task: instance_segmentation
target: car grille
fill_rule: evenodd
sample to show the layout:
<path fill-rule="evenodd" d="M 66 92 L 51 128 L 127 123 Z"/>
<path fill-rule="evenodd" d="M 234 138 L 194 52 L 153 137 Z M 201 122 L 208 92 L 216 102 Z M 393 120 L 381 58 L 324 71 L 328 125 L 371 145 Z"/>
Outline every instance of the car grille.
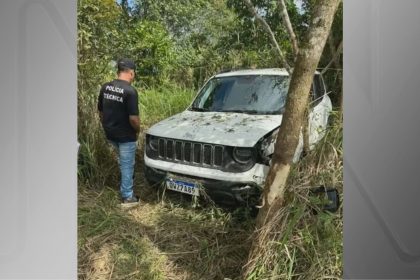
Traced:
<path fill-rule="evenodd" d="M 193 142 L 170 139 L 162 138 L 158 138 L 158 153 L 159 159 L 168 161 L 181 162 L 187 164 L 197 165 L 205 167 L 209 167 L 218 168 L 222 167 L 223 161 L 224 147 L 220 145 L 216 145 L 210 144 Z"/>

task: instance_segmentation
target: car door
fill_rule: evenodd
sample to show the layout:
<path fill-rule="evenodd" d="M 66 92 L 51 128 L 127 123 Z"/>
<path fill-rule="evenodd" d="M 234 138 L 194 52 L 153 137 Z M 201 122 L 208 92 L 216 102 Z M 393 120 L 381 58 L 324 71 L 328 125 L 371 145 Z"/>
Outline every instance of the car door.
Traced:
<path fill-rule="evenodd" d="M 322 138 L 325 134 L 326 129 L 328 124 L 328 119 L 330 114 L 332 110 L 332 104 L 330 99 L 327 94 L 325 85 L 322 77 L 320 74 L 316 74 L 312 85 L 311 98 L 309 117 L 309 146 L 311 150 Z"/>

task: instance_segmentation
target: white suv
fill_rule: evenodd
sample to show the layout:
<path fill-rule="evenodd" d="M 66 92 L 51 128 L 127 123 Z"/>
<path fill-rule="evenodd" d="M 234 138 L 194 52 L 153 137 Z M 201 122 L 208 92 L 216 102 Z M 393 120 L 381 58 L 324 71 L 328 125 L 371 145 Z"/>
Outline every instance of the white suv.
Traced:
<path fill-rule="evenodd" d="M 153 184 L 164 182 L 167 189 L 173 190 L 193 195 L 200 195 L 204 192 L 214 200 L 222 204 L 255 204 L 264 183 L 274 149 L 274 143 L 281 124 L 290 80 L 289 74 L 283 69 L 254 69 L 220 73 L 209 79 L 201 89 L 193 102 L 184 112 L 177 114 L 154 125 L 147 132 L 144 158 L 145 162 L 145 174 L 148 181 Z M 330 99 L 327 94 L 322 76 L 317 72 L 314 77 L 311 93 L 309 143 L 311 148 L 323 137 L 332 107 Z M 303 147 L 302 132 L 293 162 L 299 160 Z"/>

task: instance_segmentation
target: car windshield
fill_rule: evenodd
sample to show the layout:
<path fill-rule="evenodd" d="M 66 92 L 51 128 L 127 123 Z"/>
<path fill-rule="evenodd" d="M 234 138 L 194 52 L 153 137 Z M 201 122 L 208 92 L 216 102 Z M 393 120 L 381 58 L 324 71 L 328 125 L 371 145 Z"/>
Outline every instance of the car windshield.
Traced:
<path fill-rule="evenodd" d="M 222 112 L 235 112 L 253 114 L 279 114 L 283 113 L 290 80 L 288 76 L 249 75 L 247 76 L 235 76 L 214 78 L 209 81 L 200 92 L 192 105 L 191 110 L 199 111 Z"/>

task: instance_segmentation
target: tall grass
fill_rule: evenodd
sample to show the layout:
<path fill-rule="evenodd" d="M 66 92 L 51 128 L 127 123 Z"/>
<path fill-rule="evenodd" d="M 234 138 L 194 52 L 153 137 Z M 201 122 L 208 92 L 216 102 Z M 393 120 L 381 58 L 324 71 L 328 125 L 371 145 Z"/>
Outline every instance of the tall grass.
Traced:
<path fill-rule="evenodd" d="M 96 188 L 107 185 L 116 185 L 118 180 L 118 175 L 114 170 L 118 170 L 117 163 L 110 147 L 106 140 L 99 120 L 99 116 L 97 110 L 97 98 L 98 90 L 87 90 L 85 91 L 79 90 L 78 95 L 78 140 L 80 144 L 78 166 L 78 173 L 79 187 L 82 183 L 84 186 Z"/>
<path fill-rule="evenodd" d="M 252 222 L 244 212 L 229 213 L 213 208 L 195 209 L 187 203 L 181 203 L 176 195 L 168 196 L 163 203 L 156 198 L 155 191 L 149 186 L 143 185 L 142 190 L 142 203 L 139 208 L 126 211 L 121 211 L 118 206 L 118 195 L 117 191 L 107 188 L 101 191 L 94 191 L 83 188 L 79 193 L 79 279 L 105 279 L 142 279 L 146 280 L 175 279 L 190 279 L 203 280 L 231 278 L 237 279 L 249 248 L 249 236 L 252 231 Z M 105 263 L 97 262 L 101 260 Z"/>
<path fill-rule="evenodd" d="M 310 187 L 320 185 L 337 187 L 342 199 L 343 180 L 342 122 L 334 121 L 321 142 L 299 163 L 293 167 L 288 182 L 288 191 L 286 195 L 288 203 L 278 214 L 273 222 L 262 229 L 264 239 L 259 247 L 257 256 L 247 264 L 246 273 L 248 280 L 267 279 L 342 279 L 342 258 L 343 246 L 342 241 L 343 227 L 342 204 L 336 214 L 321 211 L 322 201 L 310 195 Z M 337 120 L 337 114 L 333 116 Z"/>
<path fill-rule="evenodd" d="M 141 120 L 144 126 L 147 127 L 161 120 L 171 116 L 184 110 L 190 105 L 196 93 L 194 90 L 177 87 L 161 87 L 156 89 L 140 90 L 139 94 L 140 98 L 140 108 Z"/>

